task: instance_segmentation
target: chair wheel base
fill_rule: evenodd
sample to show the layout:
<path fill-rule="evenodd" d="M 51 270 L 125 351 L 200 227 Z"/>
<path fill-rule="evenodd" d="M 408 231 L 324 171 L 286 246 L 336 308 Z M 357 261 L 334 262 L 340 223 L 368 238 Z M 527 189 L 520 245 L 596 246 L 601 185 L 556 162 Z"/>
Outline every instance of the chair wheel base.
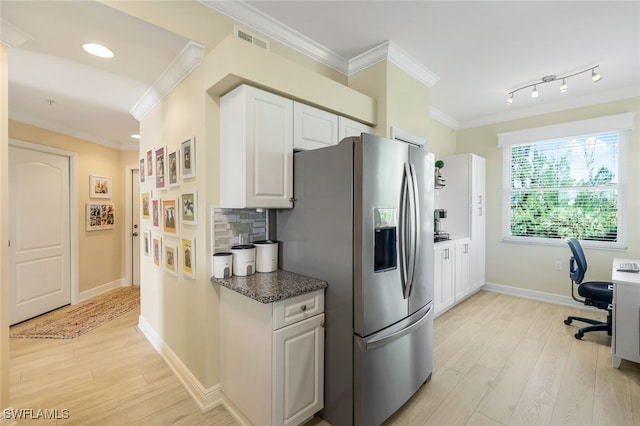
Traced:
<path fill-rule="evenodd" d="M 574 334 L 575 338 L 579 340 L 583 338 L 584 334 L 582 331 L 578 331 L 575 335 Z"/>
<path fill-rule="evenodd" d="M 572 322 L 572 320 L 570 319 L 565 319 L 564 322 L 566 325 L 570 325 Z"/>

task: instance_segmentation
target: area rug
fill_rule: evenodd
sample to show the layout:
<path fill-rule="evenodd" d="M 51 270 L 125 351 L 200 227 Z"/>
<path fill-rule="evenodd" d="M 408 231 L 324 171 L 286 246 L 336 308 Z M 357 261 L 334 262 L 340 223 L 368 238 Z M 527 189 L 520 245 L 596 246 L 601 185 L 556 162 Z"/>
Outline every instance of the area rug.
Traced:
<path fill-rule="evenodd" d="M 119 289 L 96 297 L 71 310 L 58 314 L 52 313 L 53 317 L 15 331 L 10 331 L 10 337 L 23 338 L 71 339 L 75 338 L 104 324 L 139 306 L 140 294 L 138 285 Z"/>

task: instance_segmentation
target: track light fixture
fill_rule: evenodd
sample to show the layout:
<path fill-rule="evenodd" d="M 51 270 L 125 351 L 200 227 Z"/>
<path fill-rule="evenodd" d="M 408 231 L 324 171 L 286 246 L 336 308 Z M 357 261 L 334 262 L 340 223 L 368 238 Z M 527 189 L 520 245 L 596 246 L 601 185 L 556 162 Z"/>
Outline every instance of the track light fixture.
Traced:
<path fill-rule="evenodd" d="M 600 66 L 599 65 L 571 74 L 563 76 L 549 75 L 543 77 L 540 81 L 523 86 L 508 93 L 509 96 L 506 102 L 510 106 L 513 102 L 513 97 L 516 92 L 532 87 L 534 87 L 530 97 L 537 98 L 539 94 L 536 86 L 560 80 L 562 80 L 562 84 L 560 86 L 560 92 L 563 93 L 567 92 L 568 86 L 566 83 L 566 79 L 591 71 L 591 77 L 594 83 L 600 81 L 602 77 L 595 70 Z"/>

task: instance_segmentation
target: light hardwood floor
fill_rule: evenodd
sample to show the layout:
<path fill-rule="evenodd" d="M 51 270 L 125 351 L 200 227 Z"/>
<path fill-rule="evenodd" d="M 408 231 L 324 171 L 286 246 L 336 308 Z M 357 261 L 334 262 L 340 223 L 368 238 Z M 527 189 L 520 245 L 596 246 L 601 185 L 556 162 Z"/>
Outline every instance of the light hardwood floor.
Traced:
<path fill-rule="evenodd" d="M 434 354 L 435 360 L 432 379 L 385 424 L 392 425 L 487 425 L 640 425 L 640 365 L 623 360 L 620 370 L 611 367 L 610 338 L 602 333 L 588 333 L 581 342 L 572 336 L 578 324 L 567 326 L 562 321 L 568 315 L 594 316 L 590 312 L 482 291 L 435 320 Z M 144 425 L 229 425 L 235 423 L 222 407 L 202 413 L 160 357 L 136 328 L 138 312 L 133 311 L 77 339 L 67 340 L 11 339 L 11 401 L 14 408 L 67 408 L 71 417 L 57 424 Z M 48 425 L 56 423 L 39 420 L 20 424 Z M 327 425 L 323 420 L 314 419 L 308 425 Z"/>

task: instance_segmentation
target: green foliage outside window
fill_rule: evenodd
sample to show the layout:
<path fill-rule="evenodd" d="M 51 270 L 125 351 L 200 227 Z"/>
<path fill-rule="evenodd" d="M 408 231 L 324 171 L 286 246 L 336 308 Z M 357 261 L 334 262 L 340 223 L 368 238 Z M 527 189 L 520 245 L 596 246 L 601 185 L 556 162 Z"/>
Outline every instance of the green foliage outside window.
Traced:
<path fill-rule="evenodd" d="M 618 134 L 613 133 L 570 140 L 549 141 L 511 147 L 510 236 L 541 238 L 562 238 L 571 235 L 583 240 L 617 241 L 618 231 Z"/>

